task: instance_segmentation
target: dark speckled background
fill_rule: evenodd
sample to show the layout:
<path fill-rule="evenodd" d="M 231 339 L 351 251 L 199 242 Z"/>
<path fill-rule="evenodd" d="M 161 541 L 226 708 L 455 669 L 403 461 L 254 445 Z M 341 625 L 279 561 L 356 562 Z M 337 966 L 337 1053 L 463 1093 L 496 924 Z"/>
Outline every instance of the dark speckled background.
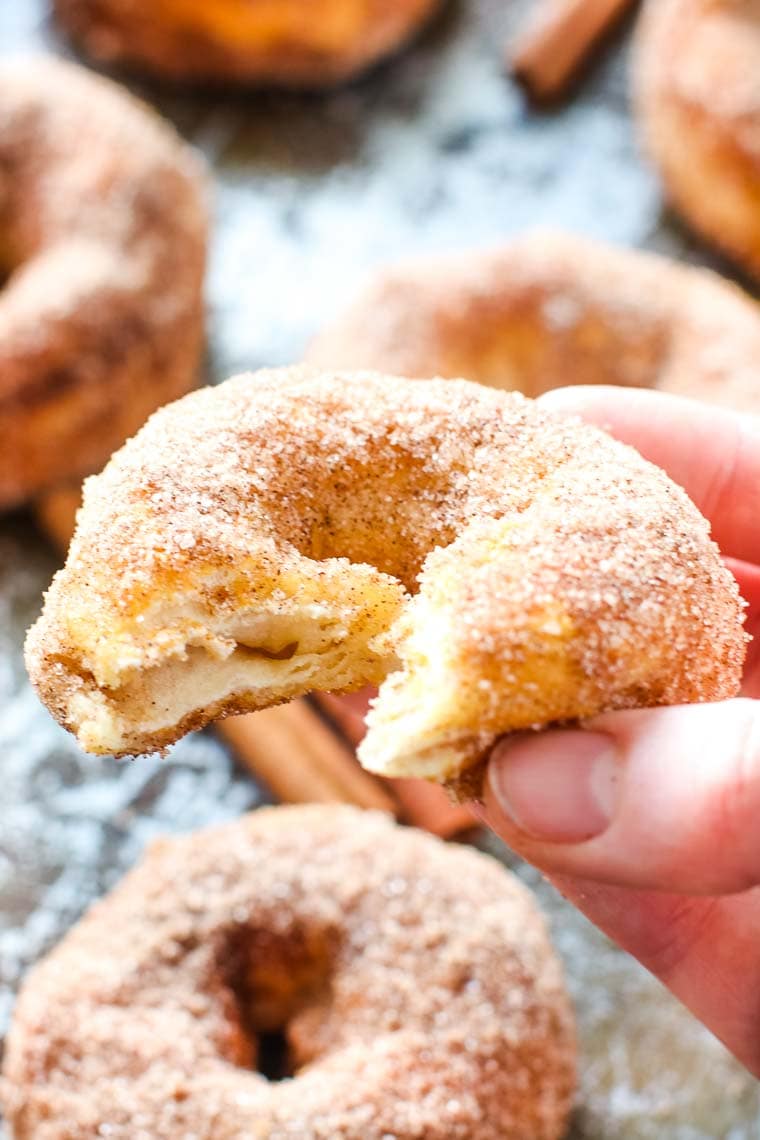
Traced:
<path fill-rule="evenodd" d="M 569 105 L 552 114 L 534 114 L 500 70 L 500 44 L 528 10 L 531 0 L 472 0 L 451 5 L 413 49 L 356 86 L 326 97 L 176 93 L 138 86 L 204 153 L 216 172 L 216 228 L 209 279 L 209 372 L 218 379 L 243 368 L 293 361 L 320 323 L 337 312 L 375 265 L 401 254 L 484 244 L 541 222 L 707 262 L 707 258 L 664 213 L 656 181 L 638 154 L 627 104 L 627 38 L 621 35 Z M 21 515 L 0 521 L 0 1040 L 7 1027 L 16 988 L 26 967 L 55 942 L 91 899 L 111 885 L 155 835 L 232 817 L 262 801 L 261 791 L 236 769 L 210 734 L 187 739 L 166 760 L 122 764 L 85 758 L 42 710 L 25 681 L 21 657 L 22 638 L 56 563 L 53 554 Z M 526 868 L 519 873 L 537 888 L 563 954 L 580 1019 L 583 1079 L 573 1140 L 699 1140 L 760 1138 L 760 1095 L 754 1081 L 647 975 L 564 904 Z M 0 0 L 0 53 L 67 50 L 46 23 L 44 0 Z"/>

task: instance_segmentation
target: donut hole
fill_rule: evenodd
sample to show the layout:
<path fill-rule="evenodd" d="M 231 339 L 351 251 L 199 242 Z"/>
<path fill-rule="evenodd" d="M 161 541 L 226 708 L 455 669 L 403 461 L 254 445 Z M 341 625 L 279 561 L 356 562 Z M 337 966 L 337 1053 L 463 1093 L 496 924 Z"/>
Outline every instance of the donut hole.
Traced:
<path fill-rule="evenodd" d="M 271 482 L 277 487 L 288 486 L 288 492 L 266 502 L 273 533 L 281 537 L 286 557 L 289 548 L 302 558 L 318 564 L 343 559 L 353 564 L 371 566 L 380 573 L 396 579 L 411 596 L 419 590 L 418 576 L 431 550 L 452 543 L 467 518 L 467 472 L 465 464 L 431 464 L 428 452 L 437 448 L 437 441 L 425 439 L 425 447 L 380 435 L 355 446 L 372 454 L 371 463 L 364 456 L 343 458 L 338 471 L 327 453 L 300 458 L 300 465 L 280 466 Z"/>
<path fill-rule="evenodd" d="M 240 927 L 228 933 L 217 953 L 218 967 L 225 985 L 232 997 L 240 1028 L 250 1044 L 251 1067 L 267 1080 L 274 1083 L 294 1077 L 318 1052 L 314 1030 L 321 1020 L 320 1012 L 332 1005 L 332 981 L 338 946 L 337 937 L 329 931 L 305 925 L 280 931 L 274 918 L 270 929 Z"/>
<path fill-rule="evenodd" d="M 276 1031 L 271 1033 L 259 1035 L 258 1043 L 259 1045 L 256 1071 L 264 1077 L 271 1083 L 275 1083 L 294 1077 L 293 1069 L 290 1063 L 289 1048 L 286 1032 Z"/>

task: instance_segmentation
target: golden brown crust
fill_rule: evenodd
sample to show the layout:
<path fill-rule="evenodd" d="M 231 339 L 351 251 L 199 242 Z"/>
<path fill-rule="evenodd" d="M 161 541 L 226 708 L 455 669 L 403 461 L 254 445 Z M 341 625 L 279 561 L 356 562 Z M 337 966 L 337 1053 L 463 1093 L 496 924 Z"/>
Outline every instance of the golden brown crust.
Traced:
<path fill-rule="evenodd" d="M 575 1084 L 575 1043 L 571 1012 L 559 966 L 534 900 L 516 879 L 489 858 L 396 825 L 379 814 L 338 807 L 265 809 L 221 827 L 154 845 L 141 865 L 87 915 L 25 982 L 6 1046 L 4 1102 L 16 1140 L 76 1140 L 197 1137 L 206 1140 L 387 1140 L 558 1140 L 564 1133 Z M 259 1033 L 285 1030 L 295 1073 L 294 1080 L 274 1085 L 255 1072 Z"/>
<path fill-rule="evenodd" d="M 376 772 L 450 780 L 474 766 L 502 733 L 625 707 L 720 699 L 737 693 L 745 651 L 738 590 L 709 537 L 709 528 L 683 492 L 633 451 L 579 421 L 554 416 L 520 396 L 461 381 L 426 381 L 292 369 L 242 377 L 192 395 L 158 413 L 87 487 L 67 565 L 56 577 L 26 647 L 30 676 L 48 707 L 93 752 L 131 753 L 162 746 L 223 713 L 268 706 L 312 689 L 341 691 L 384 680 L 359 757 Z"/>
<path fill-rule="evenodd" d="M 760 33 L 760 9 L 755 0 L 648 0 L 641 18 L 634 74 L 637 102 L 647 148 L 659 168 L 669 197 L 694 228 L 753 276 L 760 279 Z"/>
<path fill-rule="evenodd" d="M 206 187 L 200 163 L 180 139 L 147 108 L 109 82 L 70 64 L 46 58 L 9 60 L 0 63 L 0 236 L 4 269 L 10 274 L 0 295 L 0 508 L 10 506 L 61 480 L 93 471 L 161 404 L 187 391 L 197 378 L 203 327 L 202 291 L 207 230 Z"/>
<path fill-rule="evenodd" d="M 737 287 L 706 270 L 687 267 L 656 255 L 608 246 L 566 234 L 540 231 L 523 236 L 497 249 L 413 260 L 382 271 L 341 318 L 317 337 L 306 357 L 314 367 L 363 368 L 411 376 L 462 376 L 498 388 L 518 390 L 531 397 L 567 384 L 610 384 L 653 388 L 756 412 L 760 411 L 760 306 Z"/>
<path fill-rule="evenodd" d="M 169 79 L 299 87 L 322 87 L 348 80 L 400 47 L 429 18 L 440 0 L 214 0 L 213 4 L 200 0 L 54 0 L 58 20 L 91 56 L 104 62 L 127 64 Z"/>

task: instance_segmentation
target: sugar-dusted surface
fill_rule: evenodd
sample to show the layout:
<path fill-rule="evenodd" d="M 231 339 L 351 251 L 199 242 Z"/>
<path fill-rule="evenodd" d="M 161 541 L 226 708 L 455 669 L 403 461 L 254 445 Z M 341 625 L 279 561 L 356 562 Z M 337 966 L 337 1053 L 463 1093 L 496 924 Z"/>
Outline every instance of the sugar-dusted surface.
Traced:
<path fill-rule="evenodd" d="M 365 83 L 323 100 L 230 98 L 143 90 L 201 147 L 217 171 L 217 222 L 211 266 L 211 373 L 218 379 L 249 368 L 297 360 L 306 342 L 353 299 L 360 284 L 386 260 L 502 240 L 527 225 L 568 226 L 592 237 L 644 245 L 703 262 L 706 258 L 662 212 L 655 174 L 638 159 L 627 108 L 626 49 L 615 48 L 568 106 L 549 116 L 527 111 L 517 90 L 502 79 L 497 42 L 524 17 L 535 0 L 469 0 L 450 6 L 448 15 L 414 51 Z M 0 545 L 2 797 L 0 803 L 0 1037 L 7 1026 L 14 991 L 26 966 L 53 944 L 87 904 L 132 863 L 148 838 L 234 815 L 255 802 L 256 792 L 246 776 L 235 772 L 215 740 L 205 735 L 181 742 L 166 760 L 117 765 L 84 757 L 43 712 L 24 679 L 19 648 L 55 566 L 41 544 L 14 518 L 4 521 Z M 598 934 L 529 869 L 518 866 L 549 910 L 580 1019 L 582 1088 L 572 1140 L 757 1140 L 760 1099 L 757 1084 L 646 973 Z M 62 46 L 43 20 L 45 0 L 0 3 L 0 51 Z"/>
<path fill-rule="evenodd" d="M 0 59 L 0 272 L 9 276 L 0 295 L 0 508 L 18 505 L 62 480 L 79 478 L 99 468 L 115 447 L 136 430 L 152 410 L 196 385 L 203 343 L 203 288 L 208 224 L 206 179 L 199 159 L 160 118 L 122 89 L 82 68 L 40 55 L 16 60 Z"/>
<path fill-rule="evenodd" d="M 760 6 L 753 0 L 648 0 L 642 16 L 635 75 L 642 128 L 649 150 L 660 171 L 667 194 L 688 223 L 756 280 L 760 280 L 760 67 Z"/>
<path fill-rule="evenodd" d="M 215 1140 L 252 1136 L 322 1140 L 557 1140 L 563 1134 L 574 1088 L 575 1040 L 558 961 L 549 947 L 544 925 L 529 894 L 494 861 L 394 824 L 386 817 L 337 806 L 263 810 L 226 827 L 159 844 L 112 896 L 99 905 L 30 978 L 20 1002 L 6 1056 L 7 1108 L 19 1140 L 32 1139 L 50 1118 L 61 1123 L 44 1129 L 50 1140 L 104 1135 L 129 1140 L 141 1129 L 150 1137 L 177 1137 L 186 1131 Z M 281 1028 L 287 1037 L 295 1080 L 273 1085 L 254 1073 L 258 1033 Z"/>
<path fill-rule="evenodd" d="M 436 7 L 439 0 L 312 0 L 307 4 L 285 0 L 273 4 L 267 0 L 214 0 L 214 5 L 199 5 L 192 0 L 155 1 L 144 7 L 129 0 L 55 0 L 55 9 L 62 27 L 97 61 L 125 65 L 168 79 L 251 83 L 265 86 L 325 88 L 358 74 L 401 47 L 422 26 Z"/>
<path fill-rule="evenodd" d="M 496 248 L 476 253 L 410 259 L 384 270 L 336 321 L 321 332 L 307 350 L 307 361 L 319 367 L 368 368 L 409 376 L 460 376 L 534 397 L 566 383 L 601 384 L 613 376 L 617 384 L 653 388 L 754 412 L 760 410 L 757 361 L 760 356 L 760 311 L 752 298 L 717 274 L 654 255 L 589 241 L 567 233 L 537 230 Z"/>
<path fill-rule="evenodd" d="M 90 751 L 130 756 L 160 748 L 221 715 L 267 707 L 314 689 L 346 692 L 384 679 L 358 756 L 378 774 L 450 780 L 480 761 L 499 735 L 617 709 L 726 699 L 738 694 L 745 651 L 742 602 L 701 515 L 681 489 L 634 451 L 587 424 L 545 412 L 537 402 L 462 380 L 413 380 L 370 373 L 319 372 L 303 367 L 250 374 L 199 391 L 163 409 L 88 483 L 65 567 L 55 578 L 26 646 L 29 675 L 48 708 Z"/>

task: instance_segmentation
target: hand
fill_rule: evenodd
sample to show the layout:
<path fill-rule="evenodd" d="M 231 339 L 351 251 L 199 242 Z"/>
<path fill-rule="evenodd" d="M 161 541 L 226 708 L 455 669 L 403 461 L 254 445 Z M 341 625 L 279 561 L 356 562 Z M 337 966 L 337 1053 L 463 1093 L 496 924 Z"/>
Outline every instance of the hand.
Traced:
<path fill-rule="evenodd" d="M 593 921 L 651 970 L 758 1076 L 760 1069 L 760 640 L 749 648 L 742 698 L 715 704 L 605 714 L 580 728 L 505 738 L 494 751 L 488 770 L 485 819 L 510 846 L 542 871 Z M 546 407 L 578 414 L 634 446 L 684 487 L 712 524 L 713 533 L 748 602 L 747 631 L 760 637 L 760 420 L 658 393 L 604 388 L 574 388 L 550 393 L 541 399 Z"/>

